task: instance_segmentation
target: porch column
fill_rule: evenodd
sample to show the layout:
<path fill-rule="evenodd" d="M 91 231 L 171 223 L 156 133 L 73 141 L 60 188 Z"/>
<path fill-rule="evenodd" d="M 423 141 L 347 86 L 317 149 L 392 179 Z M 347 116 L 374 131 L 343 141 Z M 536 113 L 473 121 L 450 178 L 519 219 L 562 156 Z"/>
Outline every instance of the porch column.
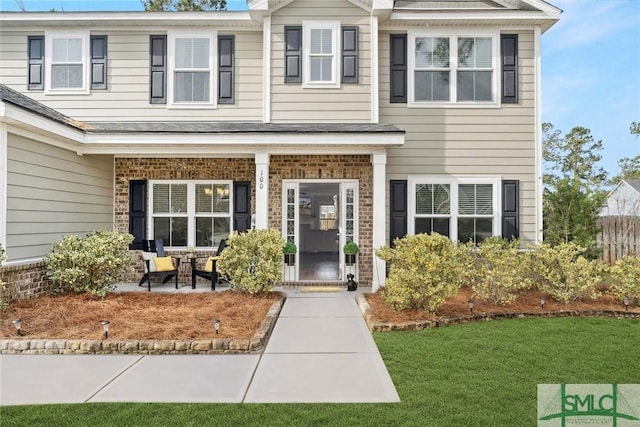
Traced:
<path fill-rule="evenodd" d="M 385 283 L 385 275 L 386 263 L 375 255 L 375 251 L 386 244 L 386 231 L 385 186 L 386 161 L 386 153 L 372 154 L 371 159 L 373 167 L 373 216 L 372 220 L 373 224 L 373 276 L 372 289 L 374 292 Z"/>
<path fill-rule="evenodd" d="M 259 229 L 268 229 L 269 195 L 269 167 L 270 157 L 269 153 L 263 152 L 255 153 L 256 176 L 255 183 L 256 188 L 255 213 L 255 221 L 254 228 Z"/>
<path fill-rule="evenodd" d="M 0 241 L 7 254 L 6 227 L 7 202 L 8 174 L 8 162 L 7 158 L 8 146 L 8 134 L 7 125 L 3 123 L 0 123 Z"/>

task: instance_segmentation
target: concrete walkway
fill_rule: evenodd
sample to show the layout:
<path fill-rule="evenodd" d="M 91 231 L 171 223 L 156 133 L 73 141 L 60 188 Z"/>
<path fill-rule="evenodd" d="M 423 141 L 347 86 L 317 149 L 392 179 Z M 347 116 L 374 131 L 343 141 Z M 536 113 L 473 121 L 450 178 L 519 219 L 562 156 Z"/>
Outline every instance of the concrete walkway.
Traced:
<path fill-rule="evenodd" d="M 399 402 L 399 397 L 354 299 L 353 292 L 319 293 L 287 291 L 288 296 L 267 346 L 261 354 L 239 355 L 0 355 L 0 405 L 100 402 L 292 402 Z"/>

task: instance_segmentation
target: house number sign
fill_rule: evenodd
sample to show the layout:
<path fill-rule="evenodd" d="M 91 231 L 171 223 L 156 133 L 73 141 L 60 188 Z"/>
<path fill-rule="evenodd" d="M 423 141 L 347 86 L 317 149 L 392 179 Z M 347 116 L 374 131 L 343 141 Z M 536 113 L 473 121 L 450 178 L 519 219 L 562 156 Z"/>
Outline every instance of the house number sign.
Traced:
<path fill-rule="evenodd" d="M 260 190 L 264 189 L 264 179 L 265 181 L 264 174 L 264 169 L 261 169 L 260 171 L 259 184 L 259 188 Z"/>

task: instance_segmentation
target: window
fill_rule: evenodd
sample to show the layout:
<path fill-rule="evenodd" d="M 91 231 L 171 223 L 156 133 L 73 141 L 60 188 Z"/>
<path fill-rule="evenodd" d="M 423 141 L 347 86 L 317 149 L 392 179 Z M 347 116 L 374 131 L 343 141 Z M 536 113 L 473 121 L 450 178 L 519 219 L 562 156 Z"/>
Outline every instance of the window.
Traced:
<path fill-rule="evenodd" d="M 214 75 L 214 60 L 216 52 L 216 43 L 214 43 L 214 36 L 212 32 L 191 33 L 169 32 L 169 73 L 168 92 L 171 106 L 192 106 L 196 105 L 205 106 L 214 106 L 214 91 L 215 84 Z"/>
<path fill-rule="evenodd" d="M 478 244 L 491 235 L 499 235 L 500 227 L 500 220 L 498 212 L 499 188 L 499 178 L 415 177 L 410 180 L 409 212 L 414 218 L 409 220 L 408 234 L 437 232 L 456 241 L 465 242 L 471 241 Z"/>
<path fill-rule="evenodd" d="M 416 106 L 470 104 L 497 104 L 498 71 L 496 71 L 498 62 L 496 41 L 498 35 L 453 35 L 441 34 L 427 35 L 418 34 L 410 36 L 409 52 L 413 52 L 409 57 L 409 92 L 411 105 Z"/>
<path fill-rule="evenodd" d="M 336 21 L 305 21 L 303 24 L 303 48 L 304 54 L 303 59 L 304 69 L 303 73 L 305 85 L 316 87 L 339 87 L 339 82 L 338 78 L 339 70 L 339 61 L 338 56 L 340 43 L 339 36 L 340 24 Z"/>
<path fill-rule="evenodd" d="M 189 245 L 202 248 L 216 248 L 222 239 L 227 238 L 231 230 L 232 207 L 230 202 L 231 198 L 231 182 L 224 182 L 176 181 L 178 182 L 156 181 L 151 183 L 152 188 L 150 200 L 151 212 L 151 235 L 157 239 L 163 239 L 166 246 L 175 247 L 180 247 Z"/>
<path fill-rule="evenodd" d="M 89 73 L 89 33 L 85 31 L 69 33 L 47 32 L 45 36 L 46 45 L 45 49 L 46 55 L 46 71 L 47 69 L 46 90 L 49 92 L 67 92 L 72 91 L 76 92 L 80 91 L 85 92 L 89 92 L 89 86 L 87 83 L 87 77 Z"/>

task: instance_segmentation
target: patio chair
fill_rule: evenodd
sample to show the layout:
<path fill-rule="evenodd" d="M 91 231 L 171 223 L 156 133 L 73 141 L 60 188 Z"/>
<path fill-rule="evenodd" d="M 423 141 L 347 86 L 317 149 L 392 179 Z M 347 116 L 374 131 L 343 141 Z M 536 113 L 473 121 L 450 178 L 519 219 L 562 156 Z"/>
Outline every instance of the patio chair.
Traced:
<path fill-rule="evenodd" d="M 196 277 L 201 277 L 211 281 L 211 289 L 215 291 L 215 286 L 222 281 L 221 275 L 217 270 L 216 263 L 226 246 L 227 241 L 226 239 L 222 239 L 219 244 L 216 254 L 213 256 L 208 257 L 203 268 L 199 269 L 197 266 L 197 258 L 191 258 L 192 276 L 192 289 L 195 289 L 196 285 Z"/>
<path fill-rule="evenodd" d="M 147 281 L 148 290 L 151 291 L 151 277 L 161 277 L 163 284 L 175 277 L 175 288 L 178 289 L 178 271 L 180 262 L 180 258 L 175 258 L 177 265 L 174 262 L 174 258 L 165 254 L 163 240 L 161 239 L 143 240 L 143 249 L 142 256 L 144 263 L 144 274 L 139 283 L 140 287 Z"/>

